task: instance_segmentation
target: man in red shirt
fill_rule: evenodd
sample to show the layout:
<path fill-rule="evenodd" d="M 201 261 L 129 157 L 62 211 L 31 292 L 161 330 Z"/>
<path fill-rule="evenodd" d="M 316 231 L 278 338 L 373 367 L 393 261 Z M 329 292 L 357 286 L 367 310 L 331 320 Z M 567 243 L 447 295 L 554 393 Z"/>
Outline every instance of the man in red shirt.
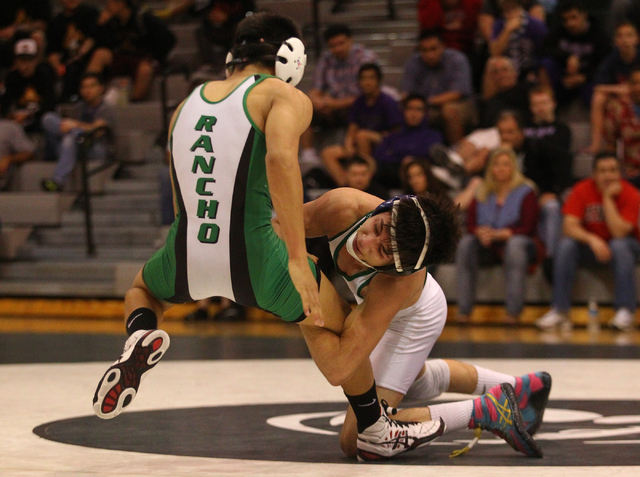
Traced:
<path fill-rule="evenodd" d="M 482 0 L 420 0 L 418 7 L 418 17 L 421 30 L 438 28 L 441 32 L 446 47 L 456 49 L 467 54 L 472 53 L 478 22 L 478 18 L 483 4 Z"/>
<path fill-rule="evenodd" d="M 622 179 L 620 162 L 615 155 L 608 151 L 597 155 L 594 159 L 592 176 L 577 183 L 572 189 L 563 207 L 563 236 L 556 250 L 554 260 L 552 309 L 535 323 L 542 329 L 551 329 L 558 325 L 570 325 L 568 315 L 571 305 L 571 294 L 577 265 L 609 265 L 614 272 L 614 304 L 616 312 L 609 325 L 620 330 L 632 329 L 635 321 L 636 297 L 635 270 L 640 250 L 638 223 L 640 204 L 640 192 L 628 182 Z"/>

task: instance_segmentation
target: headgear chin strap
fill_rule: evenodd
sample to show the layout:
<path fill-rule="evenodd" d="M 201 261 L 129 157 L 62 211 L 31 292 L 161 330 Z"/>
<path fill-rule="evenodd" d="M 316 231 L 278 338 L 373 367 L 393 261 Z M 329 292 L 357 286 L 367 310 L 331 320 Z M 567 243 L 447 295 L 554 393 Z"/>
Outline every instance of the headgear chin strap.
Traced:
<path fill-rule="evenodd" d="M 381 272 L 396 275 L 408 275 L 417 271 L 423 267 L 424 259 L 427 252 L 430 240 L 430 229 L 426 215 L 416 196 L 412 195 L 406 195 L 404 196 L 397 196 L 382 203 L 373 211 L 372 216 L 386 212 L 391 212 L 391 225 L 390 229 L 392 250 L 393 252 L 394 262 L 393 266 L 381 268 L 375 268 Z M 396 236 L 396 230 L 399 202 L 405 198 L 411 198 L 420 211 L 425 227 L 425 240 L 423 248 L 417 262 L 413 268 L 403 266 L 399 254 Z"/>
<path fill-rule="evenodd" d="M 280 43 L 264 41 L 266 43 L 280 45 L 275 57 L 267 56 L 262 58 L 274 58 L 275 62 L 275 76 L 295 87 L 302 79 L 307 61 L 307 56 L 305 53 L 305 47 L 303 43 L 299 38 L 292 37 Z M 247 62 L 249 60 L 241 58 L 235 59 L 230 51 L 227 55 L 225 62 L 227 79 L 230 75 L 229 69 L 236 65 Z"/>

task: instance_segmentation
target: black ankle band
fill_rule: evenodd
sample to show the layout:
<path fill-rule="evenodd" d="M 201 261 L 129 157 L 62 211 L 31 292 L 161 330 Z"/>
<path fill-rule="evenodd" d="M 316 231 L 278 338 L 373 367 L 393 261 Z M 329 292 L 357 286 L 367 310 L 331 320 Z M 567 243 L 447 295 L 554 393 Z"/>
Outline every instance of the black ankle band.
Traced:
<path fill-rule="evenodd" d="M 148 308 L 138 308 L 130 314 L 131 315 L 127 318 L 126 329 L 128 336 L 132 335 L 135 331 L 142 330 L 157 329 L 157 318 L 154 312 Z"/>
<path fill-rule="evenodd" d="M 358 431 L 360 433 L 373 424 L 378 420 L 381 414 L 380 404 L 378 400 L 375 381 L 371 389 L 365 393 L 357 396 L 351 396 L 345 393 L 346 396 L 356 416 Z"/>

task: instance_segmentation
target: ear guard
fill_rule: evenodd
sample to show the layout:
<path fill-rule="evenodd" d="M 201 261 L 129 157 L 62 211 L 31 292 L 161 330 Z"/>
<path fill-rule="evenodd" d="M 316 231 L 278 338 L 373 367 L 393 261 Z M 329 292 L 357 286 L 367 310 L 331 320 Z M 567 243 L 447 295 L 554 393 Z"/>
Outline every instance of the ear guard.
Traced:
<path fill-rule="evenodd" d="M 302 79 L 307 61 L 307 56 L 305 53 L 305 46 L 299 38 L 292 37 L 281 43 L 275 57 L 275 76 L 295 87 Z M 230 75 L 229 68 L 244 61 L 239 59 L 234 59 L 233 54 L 229 51 L 225 61 L 227 78 Z"/>
<path fill-rule="evenodd" d="M 384 202 L 373 210 L 371 217 L 386 212 L 391 212 L 391 226 L 390 230 L 394 262 L 393 266 L 376 269 L 383 273 L 402 276 L 411 274 L 422 268 L 425 264 L 423 263 L 428 249 L 430 238 L 430 229 L 426 215 L 416 196 L 412 195 L 407 195 L 403 196 L 397 196 Z M 396 235 L 396 228 L 398 212 L 398 204 L 405 198 L 412 199 L 415 204 L 420 211 L 425 227 L 425 242 L 419 258 L 414 267 L 403 267 L 399 256 Z"/>

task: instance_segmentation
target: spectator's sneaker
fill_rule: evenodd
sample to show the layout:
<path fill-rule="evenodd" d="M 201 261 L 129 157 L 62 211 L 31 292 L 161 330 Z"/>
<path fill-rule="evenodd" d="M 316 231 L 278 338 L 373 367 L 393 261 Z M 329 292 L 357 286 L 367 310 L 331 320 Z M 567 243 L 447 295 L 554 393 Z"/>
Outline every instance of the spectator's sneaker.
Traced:
<path fill-rule="evenodd" d="M 612 319 L 609 322 L 609 326 L 620 331 L 628 331 L 634 327 L 635 318 L 635 314 L 629 310 L 625 308 L 619 308 L 616 312 Z"/>
<path fill-rule="evenodd" d="M 41 182 L 41 186 L 44 191 L 51 192 L 60 192 L 62 189 L 60 185 L 53 180 L 51 179 L 43 179 Z"/>
<path fill-rule="evenodd" d="M 208 311 L 204 309 L 197 309 L 192 313 L 186 315 L 184 319 L 186 322 L 190 322 L 207 321 L 209 317 L 208 315 Z"/>
<path fill-rule="evenodd" d="M 452 175 L 464 175 L 465 171 L 463 167 L 452 159 L 449 153 L 449 149 L 441 144 L 433 144 L 429 150 L 429 156 L 433 165 L 447 169 Z"/>
<path fill-rule="evenodd" d="M 522 417 L 523 424 L 529 435 L 533 436 L 538 430 L 542 422 L 545 409 L 547 405 L 552 383 L 551 376 L 546 372 L 537 372 L 516 378 L 515 392 Z"/>
<path fill-rule="evenodd" d="M 409 422 L 397 421 L 389 418 L 386 411 L 386 404 L 383 400 L 383 407 L 380 418 L 372 425 L 358 434 L 357 449 L 357 457 L 360 462 L 388 460 L 397 455 L 429 444 L 441 436 L 445 430 L 444 421 Z"/>
<path fill-rule="evenodd" d="M 513 387 L 506 382 L 491 389 L 485 394 L 474 400 L 472 416 L 468 427 L 474 429 L 478 428 L 489 431 L 505 440 L 513 449 L 531 457 L 543 457 L 543 451 L 527 432 L 524 426 Z"/>
<path fill-rule="evenodd" d="M 170 342 L 168 334 L 161 330 L 138 330 L 129 337 L 125 344 L 123 354 L 106 372 L 100 381 L 94 395 L 93 404 L 94 411 L 99 418 L 110 419 L 120 414 L 132 401 L 136 394 L 140 383 L 148 371 L 154 367 L 168 349 Z"/>
<path fill-rule="evenodd" d="M 572 325 L 566 314 L 560 312 L 553 308 L 551 310 L 538 319 L 535 323 L 538 328 L 542 330 L 552 330 L 559 326 L 562 329 L 571 329 Z"/>

